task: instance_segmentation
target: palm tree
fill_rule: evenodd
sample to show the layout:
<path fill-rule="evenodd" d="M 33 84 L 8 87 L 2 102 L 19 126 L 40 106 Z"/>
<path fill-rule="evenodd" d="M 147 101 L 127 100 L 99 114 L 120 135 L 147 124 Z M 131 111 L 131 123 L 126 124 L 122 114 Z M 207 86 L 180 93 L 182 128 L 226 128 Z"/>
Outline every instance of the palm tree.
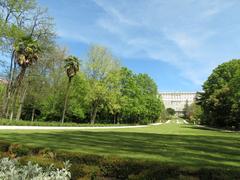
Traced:
<path fill-rule="evenodd" d="M 38 54 L 40 53 L 40 49 L 39 45 L 37 41 L 32 39 L 30 36 L 26 36 L 19 39 L 19 40 L 15 42 L 14 47 L 14 56 L 16 63 L 21 67 L 20 72 L 17 77 L 15 81 L 14 85 L 11 91 L 11 96 L 13 97 L 12 110 L 10 117 L 11 120 L 13 118 L 13 114 L 15 110 L 16 103 L 16 99 L 22 82 L 27 68 L 33 64 L 34 63 L 38 61 Z M 19 116 L 16 118 L 19 119 Z"/>
<path fill-rule="evenodd" d="M 21 38 L 19 41 L 16 42 L 14 46 L 15 54 L 15 58 L 16 62 L 21 68 L 19 75 L 17 76 L 16 83 L 16 88 L 21 85 L 23 79 L 27 68 L 33 64 L 33 63 L 37 62 L 38 58 L 38 54 L 40 53 L 40 49 L 39 45 L 37 41 L 32 39 L 30 36 L 29 36 Z"/>
<path fill-rule="evenodd" d="M 70 56 L 65 59 L 65 70 L 67 74 L 68 78 L 68 83 L 65 97 L 64 106 L 62 117 L 62 123 L 64 123 L 66 109 L 67 107 L 67 103 L 69 94 L 69 90 L 71 85 L 71 81 L 74 76 L 76 75 L 79 70 L 80 62 L 79 64 L 79 59 L 77 57 L 73 56 Z"/>

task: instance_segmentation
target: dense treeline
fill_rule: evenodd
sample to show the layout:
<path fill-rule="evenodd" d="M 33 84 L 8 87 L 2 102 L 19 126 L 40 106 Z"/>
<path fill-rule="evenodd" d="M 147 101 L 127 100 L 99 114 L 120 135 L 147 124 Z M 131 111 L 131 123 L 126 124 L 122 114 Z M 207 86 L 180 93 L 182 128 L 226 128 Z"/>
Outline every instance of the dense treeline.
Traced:
<path fill-rule="evenodd" d="M 0 49 L 7 62 L 5 64 L 7 84 L 1 84 L 0 90 L 1 96 L 0 102 L 1 108 L 1 116 L 10 119 L 22 119 L 34 121 L 38 120 L 45 121 L 64 121 L 100 123 L 147 123 L 157 121 L 164 109 L 163 103 L 159 97 L 156 84 L 147 74 L 136 74 L 130 70 L 121 66 L 119 60 L 114 57 L 108 49 L 99 45 L 93 45 L 87 53 L 87 59 L 80 60 L 76 57 L 68 55 L 66 49 L 58 47 L 55 41 L 55 34 L 52 19 L 48 16 L 47 11 L 39 7 L 34 0 L 21 1 L 11 0 L 0 0 Z"/>
<path fill-rule="evenodd" d="M 215 69 L 213 71 L 206 82 L 204 83 L 203 88 L 204 92 L 199 94 L 198 102 L 201 106 L 203 111 L 202 118 L 202 124 L 213 126 L 228 128 L 239 129 L 240 127 L 240 68 L 240 59 L 235 59 L 220 65 Z"/>
<path fill-rule="evenodd" d="M 81 62 L 81 70 L 73 79 L 69 92 L 68 107 L 66 113 L 66 121 L 83 122 L 89 122 L 89 120 L 93 123 L 145 123 L 157 120 L 164 108 L 161 100 L 157 96 L 158 92 L 157 87 L 153 80 L 147 74 L 135 74 L 128 69 L 120 66 L 118 62 L 112 57 L 111 53 L 107 51 L 107 49 L 100 46 L 93 46 L 90 50 L 88 59 Z M 59 54 L 49 67 L 48 61 L 43 65 L 44 60 L 42 60 L 42 67 L 36 65 L 33 73 L 26 79 L 31 82 L 24 104 L 22 118 L 28 120 L 32 119 L 31 115 L 35 113 L 35 118 L 46 121 L 60 120 L 62 115 L 65 93 L 67 89 L 67 77 L 64 72 L 65 58 L 64 53 L 60 49 L 56 49 L 53 54 Z M 44 69 L 49 73 L 41 75 L 42 69 Z M 51 59 L 52 54 L 49 54 Z"/>

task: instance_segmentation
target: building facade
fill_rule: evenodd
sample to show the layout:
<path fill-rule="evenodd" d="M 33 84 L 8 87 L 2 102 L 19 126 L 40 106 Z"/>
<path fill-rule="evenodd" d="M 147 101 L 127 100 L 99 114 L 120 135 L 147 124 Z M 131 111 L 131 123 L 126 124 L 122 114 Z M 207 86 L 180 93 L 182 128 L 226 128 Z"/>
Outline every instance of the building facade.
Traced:
<path fill-rule="evenodd" d="M 184 108 L 187 102 L 189 105 L 193 103 L 196 97 L 196 92 L 160 92 L 160 94 L 162 98 L 163 102 L 165 106 L 165 108 L 171 108 L 175 110 L 177 114 L 182 114 Z"/>

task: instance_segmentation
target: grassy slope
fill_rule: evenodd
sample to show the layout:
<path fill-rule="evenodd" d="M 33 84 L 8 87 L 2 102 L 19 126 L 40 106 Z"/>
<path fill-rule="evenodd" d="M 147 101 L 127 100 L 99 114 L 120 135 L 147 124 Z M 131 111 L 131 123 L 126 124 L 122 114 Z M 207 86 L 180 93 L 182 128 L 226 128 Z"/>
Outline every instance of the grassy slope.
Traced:
<path fill-rule="evenodd" d="M 145 128 L 104 130 L 80 131 L 34 131 L 30 130 L 26 131 L 0 131 L 0 138 L 1 140 L 24 144 L 48 147 L 60 150 L 95 154 L 99 154 L 119 156 L 134 158 L 138 158 L 169 163 L 178 164 L 185 166 L 208 167 L 219 167 L 226 166 L 230 168 L 240 168 L 240 133 L 232 132 L 225 132 L 209 130 L 190 125 L 166 124 L 165 125 L 155 126 Z"/>

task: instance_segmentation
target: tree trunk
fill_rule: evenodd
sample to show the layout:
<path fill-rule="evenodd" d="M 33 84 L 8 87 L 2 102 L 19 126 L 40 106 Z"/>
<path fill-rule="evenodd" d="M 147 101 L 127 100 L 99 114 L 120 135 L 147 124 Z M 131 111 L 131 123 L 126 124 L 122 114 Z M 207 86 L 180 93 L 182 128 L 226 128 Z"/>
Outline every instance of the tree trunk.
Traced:
<path fill-rule="evenodd" d="M 94 124 L 95 122 L 96 117 L 97 113 L 97 106 L 94 106 L 91 114 L 91 124 Z"/>
<path fill-rule="evenodd" d="M 18 96 L 19 89 L 21 85 L 23 79 L 26 71 L 26 68 L 22 68 L 20 73 L 19 74 L 16 79 L 15 86 L 11 92 L 13 92 L 10 94 L 13 94 L 12 107 L 10 115 L 10 120 L 13 120 L 14 113 L 16 108 L 16 104 Z"/>
<path fill-rule="evenodd" d="M 35 113 L 35 108 L 32 109 L 31 121 L 33 122 L 34 121 Z"/>
<path fill-rule="evenodd" d="M 116 113 L 115 118 L 116 123 L 118 123 L 118 113 Z"/>
<path fill-rule="evenodd" d="M 20 120 L 21 117 L 23 104 L 26 96 L 27 90 L 27 86 L 24 90 L 24 91 L 21 98 L 20 103 L 17 114 L 16 119 L 16 120 Z"/>
<path fill-rule="evenodd" d="M 114 118 L 114 122 L 112 123 L 116 124 L 116 114 L 114 114 L 113 117 Z"/>
<path fill-rule="evenodd" d="M 14 69 L 13 67 L 14 61 L 14 57 L 15 51 L 13 51 L 11 57 L 11 62 L 9 72 L 9 79 L 6 90 L 5 99 L 3 106 L 3 114 L 7 119 L 8 110 L 9 102 L 11 97 L 10 97 L 11 95 L 11 91 L 13 79 L 13 76 L 14 72 L 13 74 Z"/>
<path fill-rule="evenodd" d="M 62 123 L 64 123 L 65 116 L 67 105 L 68 97 L 69 95 L 69 91 L 71 83 L 71 78 L 69 78 L 68 84 L 65 97 L 64 106 L 62 117 L 62 121 L 61 119 Z"/>
<path fill-rule="evenodd" d="M 119 120 L 123 119 L 122 118 L 122 114 L 120 113 L 118 113 L 117 118 L 117 124 L 120 124 Z"/>

